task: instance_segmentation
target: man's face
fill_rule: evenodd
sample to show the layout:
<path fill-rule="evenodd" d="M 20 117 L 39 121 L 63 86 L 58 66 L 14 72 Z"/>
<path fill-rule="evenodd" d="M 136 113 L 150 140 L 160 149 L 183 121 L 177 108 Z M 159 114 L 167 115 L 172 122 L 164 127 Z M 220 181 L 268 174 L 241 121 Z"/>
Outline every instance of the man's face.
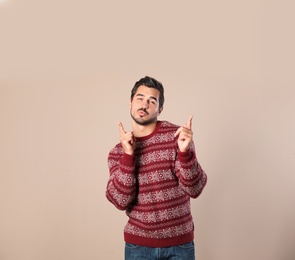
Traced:
<path fill-rule="evenodd" d="M 142 85 L 140 86 L 139 86 L 133 98 L 130 103 L 130 112 L 131 116 L 135 122 L 141 125 L 147 125 L 156 121 L 158 116 L 161 112 L 159 108 L 159 99 L 160 93 L 157 89 L 151 88 Z"/>

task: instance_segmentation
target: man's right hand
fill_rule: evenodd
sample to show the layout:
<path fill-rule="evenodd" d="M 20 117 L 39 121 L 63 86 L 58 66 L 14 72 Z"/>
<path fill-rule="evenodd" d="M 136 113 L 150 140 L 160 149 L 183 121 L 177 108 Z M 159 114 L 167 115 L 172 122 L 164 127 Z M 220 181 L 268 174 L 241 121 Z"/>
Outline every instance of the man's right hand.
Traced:
<path fill-rule="evenodd" d="M 124 151 L 126 154 L 133 155 L 134 152 L 135 138 L 133 134 L 133 132 L 127 132 L 125 131 L 122 123 L 120 122 L 118 122 L 118 124 L 120 132 L 120 141 Z"/>

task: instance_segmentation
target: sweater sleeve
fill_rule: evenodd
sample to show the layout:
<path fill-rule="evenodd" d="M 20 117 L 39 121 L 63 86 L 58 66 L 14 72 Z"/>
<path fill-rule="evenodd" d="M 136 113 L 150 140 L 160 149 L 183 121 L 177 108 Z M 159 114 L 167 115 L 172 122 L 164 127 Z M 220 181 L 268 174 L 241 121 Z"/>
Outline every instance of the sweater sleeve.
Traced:
<path fill-rule="evenodd" d="M 179 184 L 184 191 L 192 198 L 196 198 L 200 195 L 204 188 L 207 182 L 207 175 L 203 170 L 196 157 L 195 149 L 194 147 L 194 143 L 192 143 L 189 150 L 185 152 L 178 151 L 175 164 L 175 169 L 176 175 L 179 180 Z"/>
<path fill-rule="evenodd" d="M 109 154 L 108 159 L 108 163 L 110 175 L 107 185 L 106 192 L 106 196 L 109 201 L 117 208 L 121 210 L 126 210 L 134 199 L 136 194 L 136 186 L 135 169 L 135 165 L 134 156 L 129 155 L 124 153 L 121 147 L 116 146 Z"/>

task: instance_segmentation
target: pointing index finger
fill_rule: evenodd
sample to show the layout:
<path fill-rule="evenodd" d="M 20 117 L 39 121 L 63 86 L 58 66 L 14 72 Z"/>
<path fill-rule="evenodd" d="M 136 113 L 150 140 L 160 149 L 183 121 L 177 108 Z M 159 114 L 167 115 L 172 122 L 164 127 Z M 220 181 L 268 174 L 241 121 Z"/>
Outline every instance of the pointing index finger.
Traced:
<path fill-rule="evenodd" d="M 121 136 L 122 134 L 123 136 L 126 132 L 124 129 L 123 124 L 120 122 L 118 122 L 118 124 Z"/>
<path fill-rule="evenodd" d="M 190 131 L 192 127 L 192 120 L 193 116 L 190 116 L 188 120 L 186 125 L 188 129 L 189 127 Z"/>

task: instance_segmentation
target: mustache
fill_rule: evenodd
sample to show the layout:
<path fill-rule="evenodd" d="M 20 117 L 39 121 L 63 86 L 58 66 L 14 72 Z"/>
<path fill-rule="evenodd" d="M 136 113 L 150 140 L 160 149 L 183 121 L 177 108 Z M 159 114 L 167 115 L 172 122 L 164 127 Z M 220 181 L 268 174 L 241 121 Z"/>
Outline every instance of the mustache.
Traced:
<path fill-rule="evenodd" d="M 138 111 L 142 111 L 146 113 L 148 116 L 149 114 L 145 108 L 141 108 L 139 109 L 138 110 Z"/>

